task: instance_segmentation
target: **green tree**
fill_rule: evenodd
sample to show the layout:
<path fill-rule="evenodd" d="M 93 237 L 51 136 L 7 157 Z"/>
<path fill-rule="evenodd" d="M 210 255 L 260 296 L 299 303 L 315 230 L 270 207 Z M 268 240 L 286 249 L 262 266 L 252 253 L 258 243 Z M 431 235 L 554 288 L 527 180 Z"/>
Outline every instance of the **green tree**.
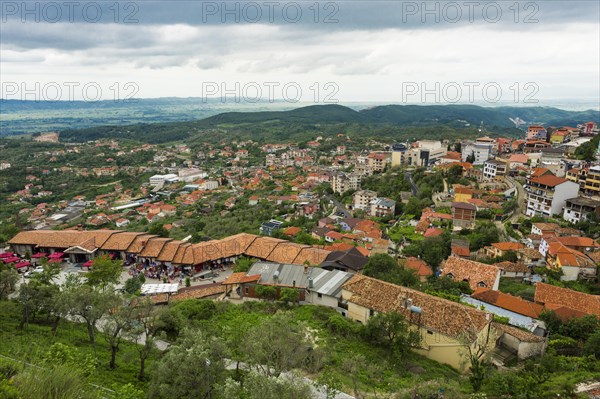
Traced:
<path fill-rule="evenodd" d="M 164 224 L 160 223 L 151 223 L 148 227 L 147 233 L 148 232 L 150 234 L 157 235 L 161 237 L 168 238 L 169 236 L 169 232 L 164 226 Z"/>
<path fill-rule="evenodd" d="M 313 397 L 310 386 L 300 378 L 293 376 L 289 378 L 276 378 L 270 377 L 254 372 L 249 372 L 242 381 L 237 381 L 233 379 L 229 378 L 221 385 L 217 389 L 217 393 L 216 397 L 220 399 L 240 398 L 249 399 L 279 399 L 283 398 L 296 399 L 309 399 Z"/>
<path fill-rule="evenodd" d="M 139 294 L 139 292 L 141 288 L 145 281 L 144 275 L 140 273 L 138 276 L 134 276 L 130 278 L 125 281 L 124 290 L 126 293 L 131 295 L 135 294 Z"/>
<path fill-rule="evenodd" d="M 299 292 L 297 289 L 291 288 L 282 288 L 279 300 L 285 303 L 290 303 L 295 304 L 299 302 L 300 298 Z"/>
<path fill-rule="evenodd" d="M 122 260 L 113 260 L 107 255 L 106 255 L 93 259 L 91 269 L 86 275 L 86 280 L 89 285 L 104 288 L 112 284 L 117 284 L 123 271 L 123 264 Z"/>
<path fill-rule="evenodd" d="M 271 300 L 275 300 L 277 297 L 277 290 L 275 287 L 271 286 L 260 285 L 256 285 L 254 289 L 254 291 L 257 297 L 264 299 Z"/>
<path fill-rule="evenodd" d="M 207 398 L 214 397 L 215 386 L 225 379 L 225 368 L 224 359 L 227 355 L 226 347 L 219 338 L 207 336 L 197 331 L 188 331 L 175 345 L 171 346 L 169 350 L 161 360 L 152 377 L 149 389 L 149 398 L 154 399 L 168 399 L 173 398 L 186 399 Z"/>
<path fill-rule="evenodd" d="M 111 357 L 109 363 L 109 369 L 116 369 L 116 356 L 125 331 L 128 329 L 133 321 L 134 303 L 135 299 L 131 298 L 122 298 L 116 306 L 108 309 L 104 318 L 101 329 L 102 329 L 105 338 L 110 347 L 111 353 Z"/>
<path fill-rule="evenodd" d="M 247 257 L 242 255 L 242 256 L 238 257 L 236 261 L 235 272 L 248 272 L 249 270 L 256 261 L 256 260 Z"/>
<path fill-rule="evenodd" d="M 387 254 L 376 254 L 370 257 L 363 270 L 363 274 L 368 276 L 386 281 L 395 284 L 406 286 L 417 286 L 419 281 L 414 271 L 399 265 L 395 258 Z"/>
<path fill-rule="evenodd" d="M 8 266 L 0 265 L 0 300 L 6 300 L 10 294 L 14 292 L 16 288 L 16 283 L 18 282 L 19 278 L 18 272 L 15 269 Z"/>
<path fill-rule="evenodd" d="M 163 333 L 161 318 L 161 310 L 157 309 L 151 299 L 146 297 L 142 297 L 136 301 L 131 318 L 132 322 L 128 325 L 125 334 L 129 339 L 137 344 L 135 347 L 138 353 L 138 357 L 140 366 L 138 374 L 138 379 L 142 381 L 146 380 L 146 374 L 145 369 L 146 361 L 156 349 L 156 341 Z"/>
<path fill-rule="evenodd" d="M 600 361 L 600 331 L 597 331 L 590 335 L 584 345 L 584 354 L 593 356 Z"/>
<path fill-rule="evenodd" d="M 406 353 L 412 347 L 417 345 L 419 341 L 419 336 L 418 332 L 412 331 L 409 327 L 409 325 L 402 314 L 394 311 L 385 313 L 378 313 L 370 318 L 366 326 L 366 334 L 375 342 L 387 348 L 391 349 L 394 353 L 399 354 Z"/>

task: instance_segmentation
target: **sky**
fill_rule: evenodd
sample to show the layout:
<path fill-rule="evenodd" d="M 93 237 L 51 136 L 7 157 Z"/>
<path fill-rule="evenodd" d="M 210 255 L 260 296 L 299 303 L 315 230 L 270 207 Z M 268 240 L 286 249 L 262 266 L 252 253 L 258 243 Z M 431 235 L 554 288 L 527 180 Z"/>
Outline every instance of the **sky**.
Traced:
<path fill-rule="evenodd" d="M 0 1 L 0 94 L 3 99 L 82 100 L 175 97 L 197 97 L 231 103 L 271 100 L 320 103 L 376 102 L 381 103 L 473 103 L 481 105 L 547 105 L 572 102 L 600 106 L 600 1 L 323 1 L 282 2 L 278 1 L 108 1 Z"/>

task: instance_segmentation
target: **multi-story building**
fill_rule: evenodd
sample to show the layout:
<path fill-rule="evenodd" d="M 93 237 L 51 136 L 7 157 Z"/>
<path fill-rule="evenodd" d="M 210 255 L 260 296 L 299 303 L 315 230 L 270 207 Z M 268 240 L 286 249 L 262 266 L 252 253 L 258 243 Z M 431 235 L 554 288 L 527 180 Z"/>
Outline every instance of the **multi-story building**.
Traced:
<path fill-rule="evenodd" d="M 352 173 L 338 173 L 333 176 L 332 181 L 332 187 L 333 191 L 341 194 L 347 191 L 354 190 L 358 190 L 360 187 L 360 176 Z"/>
<path fill-rule="evenodd" d="M 388 198 L 376 198 L 371 201 L 370 206 L 370 216 L 379 217 L 393 217 L 395 213 L 395 201 Z"/>
<path fill-rule="evenodd" d="M 411 166 L 428 166 L 447 154 L 447 149 L 441 141 L 429 140 L 421 140 L 416 142 L 415 141 L 413 148 L 408 153 L 407 164 Z"/>
<path fill-rule="evenodd" d="M 461 153 L 462 153 L 462 161 L 465 162 L 470 158 L 468 157 L 473 157 L 473 165 L 483 165 L 485 161 L 486 161 L 492 157 L 492 152 L 496 145 L 492 142 L 482 141 L 477 141 L 473 143 L 467 143 L 463 145 Z"/>
<path fill-rule="evenodd" d="M 585 192 L 590 195 L 600 195 L 600 165 L 596 165 L 589 168 L 585 182 L 584 189 Z"/>
<path fill-rule="evenodd" d="M 542 126 L 538 125 L 533 125 L 528 127 L 527 136 L 527 140 L 544 140 L 544 142 L 547 138 L 547 133 L 546 129 Z"/>
<path fill-rule="evenodd" d="M 392 145 L 391 150 L 392 150 L 391 161 L 391 167 L 403 166 L 407 164 L 406 157 L 409 148 L 406 144 L 402 143 L 397 143 Z"/>
<path fill-rule="evenodd" d="M 531 217 L 534 216 L 542 216 L 549 217 L 549 216 L 562 214 L 567 199 L 576 198 L 580 189 L 578 184 L 556 176 L 552 174 L 548 173 L 538 177 L 531 177 L 528 181 L 526 188 L 527 196 L 527 204 L 526 215 Z"/>
<path fill-rule="evenodd" d="M 377 197 L 377 192 L 369 190 L 360 190 L 355 192 L 353 196 L 353 209 L 368 210 L 370 209 L 370 205 L 373 200 Z"/>
<path fill-rule="evenodd" d="M 588 172 L 589 172 L 589 168 L 573 168 L 566 171 L 566 173 L 565 178 L 570 181 L 572 181 L 579 184 L 582 190 L 583 189 L 585 188 L 586 181 Z"/>
<path fill-rule="evenodd" d="M 508 168 L 507 166 L 507 162 L 496 159 L 491 159 L 493 160 L 488 160 L 484 162 L 483 169 L 483 179 L 488 180 L 503 181 L 507 173 Z"/>
<path fill-rule="evenodd" d="M 590 215 L 600 216 L 600 201 L 594 200 L 589 198 L 581 197 L 566 199 L 566 202 L 563 215 L 564 219 L 572 223 L 577 223 L 583 220 L 587 220 Z"/>
<path fill-rule="evenodd" d="M 368 155 L 367 164 L 370 169 L 374 172 L 383 172 L 385 169 L 389 161 L 389 157 L 390 157 L 389 153 L 383 153 L 379 152 L 377 153 L 372 153 Z"/>

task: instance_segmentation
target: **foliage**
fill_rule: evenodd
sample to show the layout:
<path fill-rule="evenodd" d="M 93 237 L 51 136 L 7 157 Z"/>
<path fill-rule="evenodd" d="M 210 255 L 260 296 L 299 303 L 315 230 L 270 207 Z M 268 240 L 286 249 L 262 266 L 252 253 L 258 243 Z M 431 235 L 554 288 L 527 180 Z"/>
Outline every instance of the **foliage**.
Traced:
<path fill-rule="evenodd" d="M 144 283 L 145 279 L 142 273 L 137 276 L 134 276 L 126 280 L 124 286 L 124 291 L 128 294 L 135 294 L 139 293 L 140 290 Z"/>
<path fill-rule="evenodd" d="M 375 342 L 391 350 L 396 354 L 401 354 L 405 353 L 412 347 L 418 345 L 419 341 L 419 333 L 410 329 L 408 323 L 402 314 L 395 312 L 389 312 L 387 313 L 378 313 L 370 318 L 366 326 L 365 333 L 371 339 Z"/>
<path fill-rule="evenodd" d="M 237 258 L 234 271 L 237 272 L 248 272 L 249 270 L 256 261 L 256 259 L 252 259 L 242 255 Z"/>
<path fill-rule="evenodd" d="M 285 303 L 289 303 L 296 304 L 300 299 L 299 291 L 297 289 L 291 288 L 282 288 L 279 300 Z"/>
<path fill-rule="evenodd" d="M 120 276 L 123 270 L 123 262 L 120 260 L 113 260 L 107 255 L 106 255 L 95 258 L 92 262 L 92 267 L 86 275 L 86 283 L 92 286 L 103 288 L 111 284 L 116 284 L 119 282 Z"/>
<path fill-rule="evenodd" d="M 19 278 L 18 272 L 13 268 L 4 265 L 0 265 L 0 300 L 4 300 L 8 298 L 8 296 L 14 292 L 16 288 L 16 283 L 18 282 Z"/>
<path fill-rule="evenodd" d="M 257 296 L 258 297 L 264 299 L 273 300 L 277 298 L 277 290 L 275 287 L 271 286 L 259 285 L 254 286 L 254 291 Z"/>
<path fill-rule="evenodd" d="M 58 342 L 53 344 L 43 356 L 42 359 L 43 363 L 48 367 L 53 367 L 57 365 L 66 366 L 70 368 L 77 369 L 82 376 L 89 376 L 96 370 L 97 366 L 95 358 L 90 355 L 83 355 L 77 348 Z"/>
<path fill-rule="evenodd" d="M 151 223 L 148 227 L 147 233 L 148 232 L 150 234 L 157 235 L 161 237 L 168 238 L 169 236 L 169 232 L 164 226 L 164 224 L 160 223 Z"/>
<path fill-rule="evenodd" d="M 51 368 L 43 369 L 32 367 L 25 369 L 15 377 L 15 386 L 21 398 L 69 399 L 91 398 L 99 398 L 94 389 L 87 385 L 84 379 L 76 368 L 57 365 Z"/>
<path fill-rule="evenodd" d="M 418 282 L 418 278 L 413 270 L 401 267 L 393 257 L 387 254 L 375 254 L 370 257 L 363 270 L 363 274 L 372 277 L 399 285 L 410 286 L 415 286 Z"/>
<path fill-rule="evenodd" d="M 450 255 L 451 251 L 451 236 L 447 232 L 437 237 L 429 237 L 421 241 L 414 242 L 403 249 L 403 254 L 407 256 L 411 256 L 420 258 L 433 268 L 437 269 L 443 260 L 447 259 Z"/>
<path fill-rule="evenodd" d="M 153 375 L 149 389 L 149 397 L 153 399 L 166 398 L 193 399 L 210 397 L 216 385 L 225 378 L 225 367 L 224 360 L 226 353 L 224 343 L 217 338 L 207 336 L 199 332 L 188 331 L 177 344 L 172 346 L 163 358 Z"/>

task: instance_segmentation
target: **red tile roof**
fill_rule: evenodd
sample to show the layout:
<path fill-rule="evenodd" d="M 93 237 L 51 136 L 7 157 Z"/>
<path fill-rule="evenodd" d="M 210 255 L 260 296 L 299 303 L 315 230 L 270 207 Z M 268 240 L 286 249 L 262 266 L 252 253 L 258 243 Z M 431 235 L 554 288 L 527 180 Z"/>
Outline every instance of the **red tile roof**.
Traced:
<path fill-rule="evenodd" d="M 442 276 L 451 275 L 454 280 L 459 281 L 467 281 L 472 290 L 482 287 L 494 289 L 500 274 L 500 269 L 495 266 L 456 257 L 450 257 L 442 264 Z"/>
<path fill-rule="evenodd" d="M 588 294 L 539 282 L 536 284 L 535 299 L 536 302 L 541 303 L 550 308 L 554 307 L 555 308 L 562 306 L 587 314 L 593 314 L 600 317 L 600 296 Z"/>
<path fill-rule="evenodd" d="M 515 296 L 498 291 L 485 288 L 479 288 L 471 296 L 476 299 L 486 303 L 526 316 L 537 319 L 543 310 L 543 306 L 537 303 L 528 301 Z"/>

